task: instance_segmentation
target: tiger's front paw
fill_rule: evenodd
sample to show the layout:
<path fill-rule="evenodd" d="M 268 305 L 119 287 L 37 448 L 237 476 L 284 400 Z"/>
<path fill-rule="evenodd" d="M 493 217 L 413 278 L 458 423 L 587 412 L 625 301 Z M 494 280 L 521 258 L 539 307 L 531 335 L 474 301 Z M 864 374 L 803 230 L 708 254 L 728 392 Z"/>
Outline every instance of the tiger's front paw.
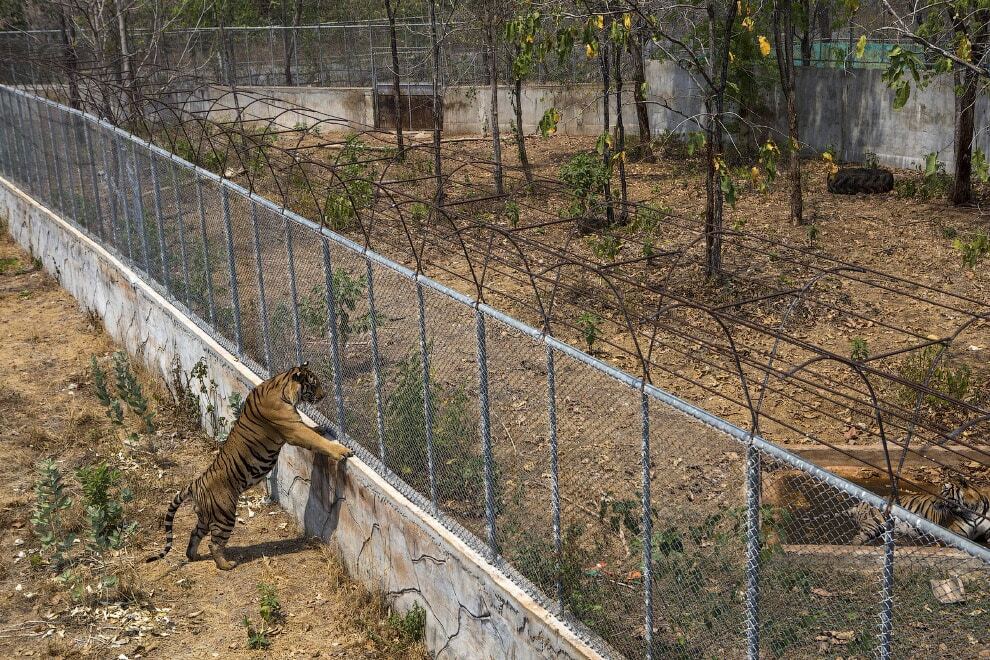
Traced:
<path fill-rule="evenodd" d="M 327 455 L 335 461 L 342 461 L 349 457 L 354 455 L 354 452 L 342 444 L 333 441 L 327 449 Z"/>

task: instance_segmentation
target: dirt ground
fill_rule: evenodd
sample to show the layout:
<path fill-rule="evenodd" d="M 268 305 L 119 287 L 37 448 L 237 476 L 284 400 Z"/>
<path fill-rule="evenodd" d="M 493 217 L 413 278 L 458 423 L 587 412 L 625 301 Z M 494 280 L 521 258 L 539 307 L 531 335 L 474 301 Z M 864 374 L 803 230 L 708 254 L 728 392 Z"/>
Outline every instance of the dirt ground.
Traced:
<path fill-rule="evenodd" d="M 166 387 L 136 371 L 156 410 L 156 433 L 143 433 L 138 417 L 126 409 L 123 425 L 114 425 L 95 395 L 89 360 L 94 355 L 107 370 L 115 347 L 94 316 L 79 310 L 74 300 L 12 243 L 4 228 L 0 233 L 0 389 L 0 455 L 0 480 L 5 485 L 0 494 L 0 657 L 201 658 L 273 657 L 420 658 L 426 655 L 415 618 L 393 616 L 381 595 L 371 594 L 348 580 L 329 548 L 305 539 L 281 508 L 263 503 L 263 493 L 256 490 L 244 497 L 228 555 L 242 563 L 232 572 L 219 572 L 211 561 L 186 562 L 183 551 L 192 520 L 191 508 L 184 506 L 176 520 L 176 547 L 165 561 L 149 564 L 142 561 L 165 542 L 161 524 L 165 508 L 176 490 L 206 465 L 217 445 L 176 409 Z M 138 524 L 121 550 L 91 551 L 77 468 L 104 461 L 117 470 L 134 499 L 124 504 L 124 519 Z M 39 460 L 55 459 L 73 506 L 62 512 L 64 536 L 74 532 L 78 538 L 65 552 L 67 563 L 55 571 L 51 551 L 42 551 L 32 520 Z M 258 628 L 262 625 L 259 585 L 263 583 L 273 587 L 284 616 L 265 624 L 269 650 L 249 650 L 245 616 Z"/>

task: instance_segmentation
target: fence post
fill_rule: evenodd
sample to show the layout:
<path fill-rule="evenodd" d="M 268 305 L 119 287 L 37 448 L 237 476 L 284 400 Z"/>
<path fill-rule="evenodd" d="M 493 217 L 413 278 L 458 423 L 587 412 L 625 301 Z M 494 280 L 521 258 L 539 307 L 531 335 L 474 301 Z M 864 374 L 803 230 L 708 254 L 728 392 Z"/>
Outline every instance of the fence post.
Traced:
<path fill-rule="evenodd" d="M 558 453 L 557 418 L 556 402 L 555 361 L 554 350 L 548 342 L 546 346 L 547 400 L 550 454 L 551 484 L 552 528 L 557 566 L 556 567 L 556 597 L 562 615 L 564 611 L 563 588 L 560 571 L 560 564 L 562 556 L 561 508 L 560 503 Z"/>
<path fill-rule="evenodd" d="M 75 192 L 75 184 L 73 180 L 73 164 L 70 151 L 70 142 L 67 125 L 68 118 L 65 112 L 60 110 L 61 118 L 60 122 L 63 141 L 64 159 L 66 174 L 66 185 L 69 196 L 69 204 L 72 214 L 71 219 L 78 225 L 84 224 L 80 219 L 77 202 L 77 196 Z"/>
<path fill-rule="evenodd" d="M 175 161 L 170 160 L 170 169 L 172 186 L 175 196 L 175 200 L 176 220 L 178 229 L 180 249 L 180 257 L 183 279 L 184 301 L 187 309 L 191 310 L 190 287 L 190 282 L 185 232 L 185 223 L 181 200 L 181 192 L 178 184 L 177 165 Z"/>
<path fill-rule="evenodd" d="M 41 170 L 44 170 L 44 179 L 47 184 L 47 193 L 46 204 L 51 205 L 54 199 L 56 188 L 52 174 L 52 153 L 46 146 L 41 129 L 41 110 L 40 105 L 37 101 L 26 102 L 27 110 L 27 118 L 31 128 L 25 130 L 30 130 L 40 138 L 39 146 L 42 157 L 35 164 L 35 168 L 39 182 L 42 178 Z M 34 120 L 33 114 L 37 114 L 38 121 Z M 34 107 L 34 113 L 31 112 Z"/>
<path fill-rule="evenodd" d="M 303 360 L 301 323 L 299 312 L 295 269 L 292 242 L 292 221 L 286 217 L 285 219 L 286 227 L 286 243 L 289 266 L 290 281 L 291 305 L 294 323 L 296 342 L 295 350 L 296 354 L 296 364 L 301 364 Z"/>
<path fill-rule="evenodd" d="M 746 550 L 747 562 L 746 572 L 747 580 L 746 598 L 747 648 L 747 657 L 751 660 L 759 660 L 759 582 L 760 540 L 760 472 L 761 468 L 760 454 L 751 441 L 747 448 L 746 459 L 747 485 L 746 489 L 747 505 L 747 546 Z"/>
<path fill-rule="evenodd" d="M 416 279 L 416 290 L 418 305 L 418 317 L 423 389 L 424 422 L 425 430 L 427 467 L 430 490 L 430 497 L 434 510 L 438 510 L 438 505 L 433 448 L 433 409 L 431 395 L 429 360 L 425 316 L 425 303 L 420 276 L 417 272 Z"/>
<path fill-rule="evenodd" d="M 67 155 L 71 153 L 74 158 L 74 164 L 70 172 L 70 183 L 74 192 L 72 196 L 73 206 L 76 217 L 76 222 L 89 230 L 89 223 L 86 218 L 85 189 L 83 182 L 82 163 L 79 148 L 78 132 L 76 128 L 76 121 L 77 117 L 75 113 L 68 113 L 66 119 L 71 125 L 71 130 L 63 122 L 64 131 L 67 135 L 71 135 L 71 140 L 67 139 L 65 147 Z M 71 171 L 75 172 L 78 178 L 78 189 L 74 188 L 76 183 L 71 181 Z M 66 115 L 65 111 L 59 111 Z"/>
<path fill-rule="evenodd" d="M 257 217 L 257 204 L 251 201 L 251 217 L 254 245 L 256 272 L 258 285 L 261 320 L 261 326 L 265 364 L 269 377 L 274 374 L 274 368 L 272 362 L 270 341 L 269 322 L 265 291 L 259 232 Z"/>
<path fill-rule="evenodd" d="M 230 277 L 231 299 L 235 324 L 235 343 L 237 356 L 243 359 L 243 345 L 240 304 L 237 283 L 236 266 L 229 197 L 229 193 L 222 180 L 220 186 L 221 203 L 225 229 Z"/>
<path fill-rule="evenodd" d="M 96 215 L 96 221 L 100 238 L 105 241 L 106 234 L 98 177 L 95 162 L 95 154 L 93 150 L 93 142 L 90 136 L 92 129 L 91 121 L 83 120 L 83 131 L 85 146 L 89 164 L 90 176 L 93 190 Z"/>
<path fill-rule="evenodd" d="M 119 176 L 117 189 L 120 200 L 122 215 L 125 225 L 124 229 L 126 238 L 127 254 L 130 261 L 134 264 L 132 221 L 130 207 L 128 203 L 128 194 L 125 188 L 125 171 L 127 167 L 126 161 L 124 157 L 124 150 L 120 143 L 122 138 L 116 133 L 113 136 L 115 145 L 116 161 L 116 174 L 118 178 Z"/>
<path fill-rule="evenodd" d="M 326 292 L 327 314 L 331 344 L 331 359 L 334 372 L 333 377 L 339 431 L 338 438 L 343 438 L 346 433 L 344 413 L 343 380 L 340 339 L 338 332 L 335 284 L 328 239 L 322 237 L 323 264 L 326 281 Z"/>
<path fill-rule="evenodd" d="M 161 199 L 161 186 L 157 171 L 157 166 L 154 155 L 149 155 L 148 160 L 152 177 L 153 197 L 160 255 L 160 260 L 162 272 L 162 283 L 168 293 L 174 296 L 170 281 L 170 269 L 166 255 L 164 225 L 164 216 Z"/>
<path fill-rule="evenodd" d="M 32 190 L 32 194 L 37 195 L 41 193 L 40 184 L 40 167 L 42 163 L 47 164 L 50 153 L 44 142 L 44 133 L 31 119 L 30 114 L 31 100 L 18 96 L 18 117 L 23 130 L 22 139 L 25 189 Z M 28 116 L 25 121 L 25 112 Z M 27 146 L 30 140 L 31 147 Z M 39 158 L 39 153 L 43 156 Z"/>
<path fill-rule="evenodd" d="M 371 346 L 374 374 L 376 413 L 376 426 L 379 450 L 379 457 L 384 464 L 386 460 L 384 417 L 383 407 L 384 403 L 383 388 L 383 380 L 381 370 L 381 361 L 378 342 L 376 301 L 374 291 L 372 262 L 366 256 L 366 272 L 371 341 Z"/>
<path fill-rule="evenodd" d="M 215 317 L 216 313 L 212 277 L 212 270 L 211 266 L 207 227 L 205 213 L 205 205 L 202 190 L 202 177 L 197 173 L 196 176 L 196 191 L 202 241 L 205 278 L 207 287 L 208 307 L 208 314 L 211 327 L 216 330 Z"/>
<path fill-rule="evenodd" d="M 127 173 L 132 191 L 134 202 L 131 210 L 134 214 L 137 228 L 140 234 L 143 268 L 145 273 L 150 277 L 151 275 L 149 259 L 149 251 L 147 243 L 147 234 L 145 224 L 144 204 L 140 184 L 140 174 L 138 168 L 138 158 L 135 144 L 132 140 L 130 149 L 131 157 L 131 166 L 127 167 L 125 162 L 125 169 Z"/>
<path fill-rule="evenodd" d="M 20 95 L 13 95 L 14 98 L 8 99 L 11 112 L 17 123 L 17 129 L 13 132 L 14 166 L 11 177 L 18 181 L 19 185 L 25 185 L 16 175 L 27 171 L 27 149 L 25 144 L 26 136 L 26 126 L 20 108 Z M 50 205 L 52 200 L 48 200 Z"/>
<path fill-rule="evenodd" d="M 111 176 L 109 162 L 107 154 L 109 150 L 106 143 L 106 133 L 104 129 L 99 132 L 100 138 L 102 158 L 107 191 L 111 228 L 111 240 L 114 247 L 119 250 L 117 231 L 118 218 L 117 213 L 116 191 L 117 187 L 115 180 Z"/>
<path fill-rule="evenodd" d="M 650 477 L 651 467 L 649 406 L 649 397 L 645 391 L 645 387 L 640 389 L 641 407 L 642 461 L 642 490 L 643 560 L 644 616 L 645 640 L 646 646 L 645 657 L 652 660 L 653 656 L 653 621 L 652 560 L 652 514 L 651 481 Z"/>
<path fill-rule="evenodd" d="M 894 536 L 895 520 L 888 511 L 885 515 L 885 521 L 883 537 L 884 547 L 882 573 L 881 609 L 879 627 L 879 643 L 878 657 L 882 660 L 890 660 L 891 656 L 894 576 L 893 570 L 895 545 Z"/>
<path fill-rule="evenodd" d="M 483 454 L 485 497 L 485 510 L 488 545 L 493 559 L 498 553 L 496 518 L 494 463 L 491 434 L 489 387 L 486 339 L 485 316 L 476 303 L 475 310 L 477 345 L 477 359 L 479 375 L 479 420 Z"/>
<path fill-rule="evenodd" d="M 53 205 L 53 209 L 56 209 L 61 212 L 66 208 L 61 168 L 59 164 L 62 159 L 56 158 L 52 153 L 52 161 L 58 193 L 57 207 Z M 50 140 L 52 135 L 54 135 L 54 131 L 51 118 L 51 107 L 45 104 L 45 112 L 48 128 L 47 134 Z M 44 135 L 42 132 L 42 143 L 41 150 L 47 153 L 44 142 Z M 26 145 L 27 133 L 25 133 L 25 147 Z"/>

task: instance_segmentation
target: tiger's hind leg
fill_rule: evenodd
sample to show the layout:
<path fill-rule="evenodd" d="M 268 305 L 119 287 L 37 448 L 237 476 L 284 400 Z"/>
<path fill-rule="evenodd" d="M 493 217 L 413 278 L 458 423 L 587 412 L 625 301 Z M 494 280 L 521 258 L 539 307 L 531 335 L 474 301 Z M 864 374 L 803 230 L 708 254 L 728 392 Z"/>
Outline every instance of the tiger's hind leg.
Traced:
<path fill-rule="evenodd" d="M 186 556 L 189 561 L 197 561 L 201 558 L 199 555 L 199 547 L 203 539 L 209 530 L 209 525 L 199 520 L 190 537 L 186 552 Z"/>
<path fill-rule="evenodd" d="M 226 559 L 224 550 L 233 528 L 233 520 L 229 526 L 214 522 L 210 526 L 210 530 L 211 538 L 209 544 L 210 551 L 213 558 L 218 569 L 223 570 L 230 570 L 237 566 L 237 562 Z"/>

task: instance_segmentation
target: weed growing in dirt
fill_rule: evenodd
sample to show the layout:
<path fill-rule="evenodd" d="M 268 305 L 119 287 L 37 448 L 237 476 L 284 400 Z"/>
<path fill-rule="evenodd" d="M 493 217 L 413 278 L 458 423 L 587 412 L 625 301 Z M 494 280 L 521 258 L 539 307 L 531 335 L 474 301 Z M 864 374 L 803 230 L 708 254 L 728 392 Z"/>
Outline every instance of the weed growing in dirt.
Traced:
<path fill-rule="evenodd" d="M 271 642 L 271 636 L 278 632 L 278 625 L 284 622 L 285 614 L 279 601 L 274 585 L 266 583 L 258 583 L 259 599 L 259 613 L 262 623 L 256 628 L 251 620 L 245 615 L 242 623 L 246 629 L 248 639 L 247 644 L 248 649 L 255 650 L 269 649 Z"/>
<path fill-rule="evenodd" d="M 374 200 L 373 169 L 367 162 L 360 160 L 365 156 L 367 149 L 357 137 L 348 138 L 335 166 L 335 171 L 343 188 L 329 190 L 324 201 L 324 223 L 336 231 L 344 231 L 352 227 L 359 211 L 369 207 Z"/>
<path fill-rule="evenodd" d="M 366 287 L 366 276 L 353 277 L 344 268 L 334 270 L 333 278 L 335 310 L 340 348 L 345 348 L 352 336 L 368 331 L 371 326 L 370 312 L 353 319 L 357 304 L 363 295 Z M 307 329 L 322 336 L 327 334 L 328 315 L 325 291 L 323 287 L 315 285 L 309 295 L 303 296 L 299 303 L 300 319 Z"/>
<path fill-rule="evenodd" d="M 121 485 L 121 473 L 104 462 L 80 468 L 75 472 L 82 488 L 91 544 L 96 550 L 121 549 L 136 528 L 137 523 L 124 521 L 124 505 L 134 499 L 130 489 Z"/>
<path fill-rule="evenodd" d="M 149 401 L 136 377 L 124 352 L 118 351 L 113 356 L 115 383 L 118 396 L 127 404 L 129 408 L 143 420 L 146 433 L 155 433 L 154 411 L 150 410 Z"/>
<path fill-rule="evenodd" d="M 592 312 L 584 312 L 578 318 L 578 325 L 581 332 L 589 353 L 592 353 L 594 345 L 601 337 L 601 327 L 602 319 L 596 314 Z"/>
<path fill-rule="evenodd" d="M 963 265 L 969 268 L 973 268 L 985 257 L 990 253 L 990 235 L 984 232 L 975 235 L 967 241 L 956 238 L 953 242 L 953 246 L 961 252 Z"/>
<path fill-rule="evenodd" d="M 851 343 L 850 357 L 853 362 L 864 362 L 869 358 L 870 354 L 866 340 L 860 337 L 856 337 L 851 340 Z"/>
<path fill-rule="evenodd" d="M 622 241 L 611 232 L 608 232 L 599 237 L 593 236 L 588 237 L 587 241 L 590 248 L 597 258 L 604 262 L 613 262 L 618 254 L 622 247 Z"/>
<path fill-rule="evenodd" d="M 38 464 L 39 476 L 34 488 L 35 498 L 31 521 L 34 528 L 34 532 L 40 543 L 42 553 L 48 555 L 50 564 L 57 569 L 65 563 L 65 554 L 72 546 L 75 537 L 70 534 L 64 534 L 64 512 L 72 507 L 72 500 L 68 494 L 60 471 L 52 459 L 45 459 Z"/>
<path fill-rule="evenodd" d="M 505 204 L 503 210 L 503 215 L 509 222 L 510 226 L 514 229 L 518 227 L 520 220 L 520 208 L 517 202 L 509 199 Z"/>
<path fill-rule="evenodd" d="M 19 264 L 19 260 L 14 257 L 9 258 L 0 258 L 0 275 L 6 274 L 10 271 L 13 271 L 15 267 Z"/>
<path fill-rule="evenodd" d="M 924 201 L 945 198 L 952 184 L 952 177 L 946 173 L 944 163 L 938 160 L 938 154 L 934 152 L 925 155 L 925 168 L 918 167 L 916 176 L 895 181 L 895 196 L 906 198 L 912 198 Z"/>
<path fill-rule="evenodd" d="M 969 398 L 972 392 L 971 371 L 967 365 L 954 366 L 950 356 L 942 353 L 942 345 L 931 345 L 908 357 L 899 370 L 899 376 L 920 386 L 926 385 L 930 389 L 942 394 L 924 394 L 922 403 L 935 410 L 951 409 L 954 405 L 947 399 L 964 400 Z M 914 387 L 901 385 L 897 395 L 905 405 L 914 406 L 920 392 Z"/>
<path fill-rule="evenodd" d="M 604 210 L 604 196 L 603 191 L 605 183 L 609 181 L 611 173 L 596 153 L 582 153 L 576 155 L 560 169 L 561 180 L 569 187 L 572 199 L 570 206 L 565 211 L 565 216 L 572 218 L 587 218 L 597 216 Z M 587 224 L 598 224 L 593 221 Z"/>
<path fill-rule="evenodd" d="M 428 217 L 429 210 L 427 206 L 420 202 L 416 202 L 410 205 L 410 216 L 412 221 L 417 224 L 422 225 Z"/>
<path fill-rule="evenodd" d="M 466 514 L 475 515 L 484 507 L 484 489 L 478 486 L 483 483 L 484 470 L 477 424 L 471 411 L 468 397 L 463 384 L 443 385 L 430 376 L 430 387 L 433 427 L 433 449 L 435 460 L 435 483 L 438 499 L 467 506 Z M 386 402 L 384 413 L 389 442 L 386 449 L 387 466 L 421 492 L 429 492 L 430 486 L 427 465 L 422 363 L 417 350 L 398 365 L 393 377 L 396 387 Z M 501 498 L 496 491 L 496 501 Z"/>
<path fill-rule="evenodd" d="M 388 621 L 389 625 L 397 634 L 400 642 L 405 645 L 413 644 L 422 641 L 425 634 L 426 610 L 417 603 L 414 603 L 412 608 L 403 615 L 392 613 L 389 617 Z"/>

